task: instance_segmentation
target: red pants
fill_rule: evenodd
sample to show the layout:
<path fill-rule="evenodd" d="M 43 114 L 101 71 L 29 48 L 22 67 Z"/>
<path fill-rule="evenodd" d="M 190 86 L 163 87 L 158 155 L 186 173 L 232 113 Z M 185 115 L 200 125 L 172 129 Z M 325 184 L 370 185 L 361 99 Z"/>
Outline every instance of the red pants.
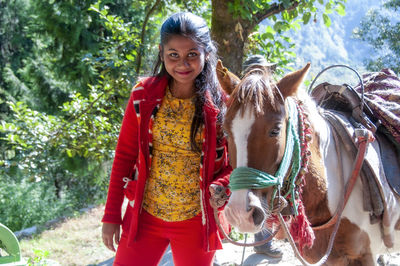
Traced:
<path fill-rule="evenodd" d="M 136 240 L 131 247 L 127 247 L 127 238 L 128 232 L 123 231 L 114 262 L 114 265 L 124 265 L 156 266 L 160 261 L 169 244 L 170 244 L 175 266 L 186 266 L 191 265 L 205 266 L 212 265 L 215 251 L 209 252 L 204 251 L 203 246 L 203 240 L 201 220 L 201 214 L 188 220 L 177 222 L 167 222 L 151 215 L 143 209 L 138 221 L 140 225 L 137 233 Z"/>

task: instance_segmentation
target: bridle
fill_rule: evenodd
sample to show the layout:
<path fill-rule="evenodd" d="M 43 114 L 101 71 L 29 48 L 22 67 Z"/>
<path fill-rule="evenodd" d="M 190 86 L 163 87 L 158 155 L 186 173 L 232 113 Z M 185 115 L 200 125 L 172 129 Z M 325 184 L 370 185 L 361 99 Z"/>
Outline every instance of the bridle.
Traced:
<path fill-rule="evenodd" d="M 233 191 L 241 189 L 261 189 L 270 187 L 274 187 L 273 197 L 270 205 L 273 209 L 273 201 L 279 193 L 281 191 L 286 191 L 285 198 L 290 198 L 292 204 L 295 205 L 295 191 L 296 185 L 295 183 L 300 171 L 302 159 L 301 156 L 301 146 L 299 133 L 299 111 L 297 107 L 298 106 L 294 99 L 288 97 L 287 101 L 288 117 L 286 137 L 286 144 L 284 154 L 278 169 L 274 175 L 249 167 L 239 167 L 234 169 L 230 177 L 230 189 Z"/>
<path fill-rule="evenodd" d="M 284 198 L 288 198 L 292 205 L 296 205 L 295 199 L 297 194 L 295 190 L 299 183 L 298 178 L 303 179 L 308 165 L 308 158 L 310 154 L 306 150 L 311 139 L 311 134 L 308 127 L 305 126 L 304 120 L 305 116 L 303 110 L 292 98 L 288 98 L 287 105 L 289 114 L 288 119 L 285 150 L 282 161 L 275 175 L 269 174 L 250 167 L 239 167 L 234 169 L 230 177 L 230 182 L 229 186 L 232 191 L 242 189 L 260 189 L 273 186 L 274 190 L 271 205 L 271 213 L 276 215 L 281 212 L 283 208 L 287 206 L 287 200 Z M 219 222 L 217 210 L 214 208 L 214 215 L 220 230 L 228 242 L 240 246 L 258 246 L 266 243 L 272 239 L 280 229 L 280 227 L 266 239 L 252 243 L 242 243 L 232 240 L 225 232 Z M 281 196 L 282 186 L 287 187 L 285 196 Z M 277 199 L 278 205 L 274 206 L 275 199 Z"/>

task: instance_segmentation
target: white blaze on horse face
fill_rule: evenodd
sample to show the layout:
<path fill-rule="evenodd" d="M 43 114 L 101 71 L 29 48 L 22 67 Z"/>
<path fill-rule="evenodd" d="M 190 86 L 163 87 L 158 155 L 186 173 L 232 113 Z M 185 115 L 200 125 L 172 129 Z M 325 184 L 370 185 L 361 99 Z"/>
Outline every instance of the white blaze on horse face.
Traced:
<path fill-rule="evenodd" d="M 229 223 L 236 227 L 239 231 L 246 232 L 253 232 L 257 230 L 252 219 L 252 211 L 248 211 L 248 204 L 249 200 L 248 198 L 249 194 L 247 189 L 241 189 L 239 190 L 232 191 L 229 201 L 225 209 L 225 214 Z M 238 112 L 232 121 L 231 128 L 232 135 L 236 149 L 236 167 L 248 167 L 248 138 L 255 120 L 252 110 L 248 107 L 245 111 L 243 117 Z"/>
<path fill-rule="evenodd" d="M 231 130 L 236 148 L 236 167 L 246 167 L 248 163 L 248 138 L 255 120 L 255 117 L 251 109 L 251 107 L 247 107 L 242 117 L 238 111 L 235 117 L 232 121 L 232 126 Z"/>

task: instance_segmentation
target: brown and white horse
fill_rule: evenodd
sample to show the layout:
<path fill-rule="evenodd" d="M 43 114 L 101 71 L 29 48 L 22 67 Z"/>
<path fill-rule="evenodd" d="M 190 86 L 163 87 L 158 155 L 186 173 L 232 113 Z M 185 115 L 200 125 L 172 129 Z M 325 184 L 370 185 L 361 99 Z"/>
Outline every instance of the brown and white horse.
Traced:
<path fill-rule="evenodd" d="M 241 232 L 258 232 L 266 226 L 274 213 L 271 205 L 279 209 L 279 202 L 274 195 L 285 195 L 292 210 L 297 208 L 298 216 L 304 210 L 307 221 L 297 225 L 305 227 L 303 233 L 308 231 L 308 241 L 313 240 L 312 247 L 304 247 L 303 256 L 311 263 L 315 263 L 325 254 L 334 226 L 323 227 L 318 230 L 309 230 L 328 222 L 343 202 L 343 191 L 353 168 L 354 157 L 342 147 L 338 153 L 337 149 L 342 143 L 336 144 L 332 127 L 319 112 L 319 108 L 301 86 L 310 66 L 308 63 L 304 68 L 287 75 L 277 82 L 273 82 L 267 72 L 261 69 L 252 71 L 245 76 L 237 86 L 237 77 L 234 78 L 235 88 L 223 88 L 231 94 L 224 123 L 224 130 L 228 136 L 229 156 L 234 171 L 231 178 L 232 193 L 224 212 L 228 221 Z M 389 250 L 382 240 L 382 223 L 371 224 L 369 213 L 363 210 L 363 194 L 361 180 L 358 178 L 343 211 L 331 253 L 325 265 L 375 265 L 378 254 L 399 250 L 399 231 L 394 230 L 400 215 L 400 209 L 393 210 L 389 224 L 385 229 L 394 236 L 393 247 Z M 278 181 L 270 179 L 280 170 L 285 151 L 290 117 L 290 102 L 295 103 L 296 108 L 304 119 L 299 121 L 305 133 L 300 132 L 299 139 L 308 142 L 301 144 L 301 151 L 297 151 L 301 158 L 299 173 L 292 181 Z M 244 180 L 234 181 L 236 169 L 239 176 L 255 174 L 259 176 L 255 177 L 246 176 Z M 375 141 L 368 145 L 368 152 L 380 149 Z M 288 192 L 289 183 L 296 185 L 293 192 Z M 282 175 L 286 176 L 295 166 L 291 165 Z M 260 183 L 246 187 L 245 183 L 255 181 Z M 219 78 L 229 78 L 221 70 Z M 260 180 L 264 175 L 270 178 L 266 181 Z M 295 200 L 290 204 L 290 197 Z M 267 186 L 272 183 L 280 185 Z M 289 156 L 290 161 L 295 160 Z M 292 149 L 291 153 L 297 153 Z"/>

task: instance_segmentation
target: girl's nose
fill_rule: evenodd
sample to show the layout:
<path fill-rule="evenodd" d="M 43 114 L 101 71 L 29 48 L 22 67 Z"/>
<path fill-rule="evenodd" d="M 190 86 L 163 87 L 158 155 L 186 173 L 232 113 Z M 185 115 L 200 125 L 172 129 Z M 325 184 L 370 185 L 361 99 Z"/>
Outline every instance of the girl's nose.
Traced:
<path fill-rule="evenodd" d="M 180 64 L 186 67 L 190 66 L 189 65 L 189 63 L 187 59 L 182 59 L 180 63 L 182 63 Z"/>

